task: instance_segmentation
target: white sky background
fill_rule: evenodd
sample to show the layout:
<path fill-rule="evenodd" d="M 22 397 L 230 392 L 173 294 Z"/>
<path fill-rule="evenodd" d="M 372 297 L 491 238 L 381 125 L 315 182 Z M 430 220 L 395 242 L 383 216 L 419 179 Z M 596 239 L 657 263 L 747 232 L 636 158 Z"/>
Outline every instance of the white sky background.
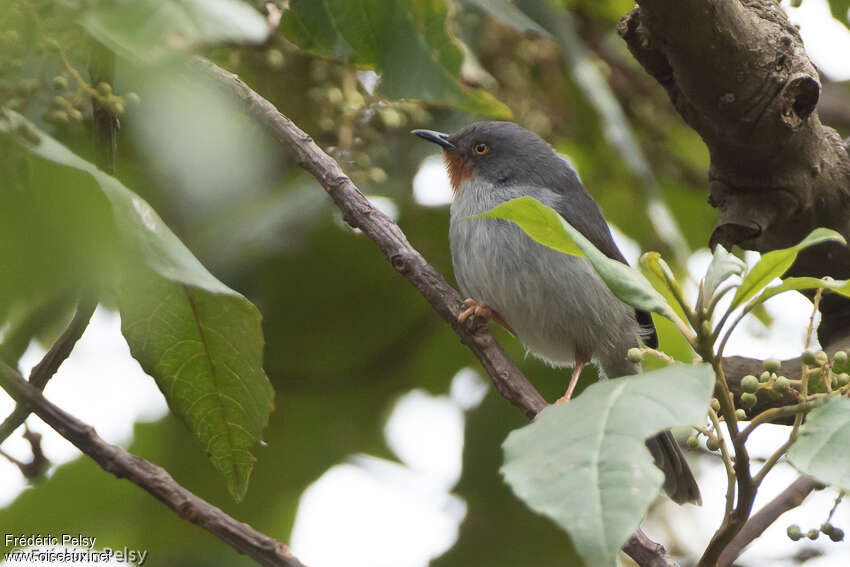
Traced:
<path fill-rule="evenodd" d="M 475 407 L 490 387 L 475 370 L 463 369 L 454 377 L 450 393 L 435 397 L 416 389 L 399 399 L 384 429 L 388 444 L 398 457 L 400 464 L 364 455 L 352 455 L 351 461 L 334 466 L 304 492 L 293 534 L 271 534 L 291 543 L 295 554 L 312 567 L 421 567 L 453 545 L 466 512 L 465 501 L 450 493 L 461 475 L 464 411 Z M 154 383 L 131 357 L 120 332 L 118 314 L 98 309 L 82 339 L 46 389 L 46 396 L 92 426 L 109 442 L 129 445 L 134 422 L 160 419 L 168 409 Z M 783 516 L 741 558 L 740 563 L 749 567 L 783 565 L 777 560 L 810 546 L 828 554 L 805 564 L 811 567 L 836 566 L 850 551 L 848 542 L 834 544 L 822 535 L 817 542 L 792 542 L 784 535 L 787 524 L 798 523 L 804 531 L 820 525 L 832 504 L 835 493 L 828 489 L 811 495 L 805 505 Z M 756 357 L 791 356 L 802 351 L 802 337 L 811 305 L 797 294 L 784 294 L 767 304 L 775 323 L 767 330 L 753 319 L 740 326 L 726 352 Z M 823 73 L 833 80 L 850 80 L 850 33 L 831 18 L 824 0 L 804 0 L 801 9 L 791 9 L 783 2 L 794 23 L 800 24 L 807 51 Z M 722 516 L 723 498 L 707 499 L 703 507 L 676 506 L 664 500 L 658 511 L 678 527 L 678 534 L 663 533 L 662 525 L 650 518 L 646 529 L 663 541 L 675 541 L 693 554 L 703 547 Z M 414 197 L 424 206 L 445 206 L 452 197 L 439 155 L 427 157 L 414 181 Z M 31 416 L 29 425 L 44 435 L 43 450 L 55 466 L 80 456 L 78 451 L 38 419 Z M 0 458 L 0 508 L 11 502 L 27 486 L 16 467 Z M 696 468 L 703 494 L 724 494 L 725 476 L 717 461 L 700 458 Z M 795 478 L 794 470 L 780 463 L 761 488 L 756 507 L 763 504 Z M 763 425 L 752 442 L 756 456 L 764 456 L 784 440 L 785 428 Z M 1 448 L 17 458 L 29 459 L 29 448 L 18 431 Z M 694 276 L 703 273 L 709 259 L 707 250 L 696 251 L 688 266 Z M 634 242 L 615 230 L 615 238 L 626 256 L 633 261 L 640 252 Z M 32 344 L 20 363 L 26 372 L 43 356 L 43 350 Z M 850 506 L 840 506 L 834 521 L 850 534 Z M 8 415 L 14 404 L 0 393 L 0 416 Z M 691 285 L 687 292 L 693 297 L 696 289 Z"/>

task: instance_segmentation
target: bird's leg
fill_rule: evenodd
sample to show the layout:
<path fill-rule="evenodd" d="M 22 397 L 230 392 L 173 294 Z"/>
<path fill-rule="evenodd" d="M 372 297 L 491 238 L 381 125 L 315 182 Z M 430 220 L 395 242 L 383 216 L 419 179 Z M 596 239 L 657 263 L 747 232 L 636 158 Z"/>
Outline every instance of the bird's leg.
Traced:
<path fill-rule="evenodd" d="M 473 299 L 468 298 L 463 302 L 467 308 L 459 314 L 457 319 L 459 323 L 463 324 L 470 316 L 477 317 L 481 317 L 487 321 L 493 320 L 500 325 L 516 336 L 516 332 L 512 328 L 501 316 L 501 315 L 486 304 L 480 303 Z"/>
<path fill-rule="evenodd" d="M 589 360 L 587 356 L 582 352 L 577 350 L 575 358 L 575 366 L 571 376 L 570 382 L 564 395 L 555 402 L 558 403 L 564 403 L 570 401 L 572 395 L 577 383 L 582 370 Z"/>

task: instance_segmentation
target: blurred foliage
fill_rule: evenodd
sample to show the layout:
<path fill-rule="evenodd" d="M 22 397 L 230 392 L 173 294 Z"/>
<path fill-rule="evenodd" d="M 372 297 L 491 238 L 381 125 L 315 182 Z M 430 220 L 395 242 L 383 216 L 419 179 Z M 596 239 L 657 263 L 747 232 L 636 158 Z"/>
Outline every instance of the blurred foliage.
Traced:
<path fill-rule="evenodd" d="M 571 160 L 610 221 L 645 250 L 658 250 L 671 259 L 671 248 L 646 215 L 648 195 L 637 176 L 605 136 L 604 123 L 577 84 L 561 46 L 549 37 L 519 31 L 481 9 L 512 2 L 394 0 L 377 21 L 390 26 L 402 16 L 418 50 L 383 52 L 398 39 L 399 30 L 380 29 L 370 52 L 354 52 L 364 35 L 339 32 L 352 52 L 338 61 L 333 35 L 309 43 L 290 28 L 293 12 L 282 11 L 281 30 L 260 43 L 239 43 L 256 38 L 257 15 L 275 25 L 275 10 L 258 1 L 249 17 L 242 2 L 154 1 L 134 4 L 97 0 L 0 0 L 0 107 L 17 111 L 84 159 L 94 162 L 91 117 L 92 97 L 121 116 L 116 177 L 149 204 L 213 275 L 251 300 L 263 315 L 265 370 L 276 391 L 275 404 L 246 498 L 237 505 L 189 433 L 174 417 L 138 426 L 131 450 L 166 468 L 180 483 L 258 529 L 287 542 L 301 492 L 331 466 L 358 452 L 393 458 L 383 438 L 383 421 L 397 396 L 417 386 L 442 394 L 458 369 L 478 363 L 412 287 L 399 277 L 367 238 L 345 227 L 323 190 L 226 96 L 185 70 L 184 53 L 196 50 L 232 71 L 308 132 L 340 162 L 364 193 L 389 199 L 397 206 L 399 223 L 411 242 L 451 281 L 447 207 L 423 207 L 414 200 L 410 186 L 420 163 L 433 149 L 407 133 L 412 127 L 452 130 L 473 120 L 469 92 L 495 109 L 503 103 L 518 123 L 541 134 Z M 65 322 L 81 288 L 103 288 L 114 254 L 107 198 L 85 189 L 90 180 L 63 167 L 28 167 L 11 135 L 0 136 L 0 357 L 15 362 L 30 339 L 50 341 Z M 158 565 L 251 565 L 211 535 L 183 521 L 134 485 L 110 477 L 85 458 L 63 466 L 0 512 L 0 524 L 22 532 L 81 532 L 98 537 L 98 545 L 147 547 Z M 616 99 L 690 248 L 705 246 L 716 216 L 706 203 L 708 155 L 698 135 L 684 125 L 657 84 L 633 61 L 613 31 L 618 18 L 633 6 L 627 1 L 560 0 L 552 6 L 569 11 L 581 44 Z M 463 477 L 455 490 L 469 505 L 457 545 L 434 563 L 441 566 L 573 565 L 577 561 L 563 532 L 525 509 L 498 477 L 500 446 L 507 433 L 525 422 L 519 412 L 492 393 L 468 418 Z M 520 345 L 502 330 L 493 331 L 548 400 L 562 394 L 567 375 L 524 357 Z M 118 52 L 113 84 L 88 84 L 87 63 L 93 39 L 88 32 Z M 212 13 L 216 6 L 239 12 L 242 27 L 182 26 Z M 417 63 L 432 55 L 429 74 L 444 73 L 435 84 L 415 83 Z M 142 9 L 155 4 L 169 7 L 167 35 Z M 135 26 L 125 27 L 103 15 L 131 9 Z M 661 348 L 679 336 L 659 323 Z M 290 10 L 310 10 L 320 3 L 291 1 Z M 133 34 L 132 50 L 117 46 L 127 29 Z M 383 75 L 376 89 L 371 69 Z M 589 368 L 579 388 L 594 377 Z"/>

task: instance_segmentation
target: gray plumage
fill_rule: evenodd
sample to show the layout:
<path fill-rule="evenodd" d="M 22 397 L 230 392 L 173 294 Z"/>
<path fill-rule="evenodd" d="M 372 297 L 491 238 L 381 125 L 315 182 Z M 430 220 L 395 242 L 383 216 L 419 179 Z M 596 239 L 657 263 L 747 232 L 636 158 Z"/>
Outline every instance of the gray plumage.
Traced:
<path fill-rule="evenodd" d="M 494 309 L 515 331 L 529 353 L 556 367 L 573 366 L 578 349 L 600 367 L 600 376 L 613 378 L 638 373 L 641 366 L 628 361 L 626 351 L 642 342 L 657 347 L 657 338 L 650 314 L 635 310 L 617 299 L 585 259 L 566 255 L 534 242 L 516 224 L 500 219 L 468 219 L 511 199 L 529 195 L 557 211 L 606 255 L 626 264 L 596 203 L 582 186 L 574 170 L 540 137 L 510 122 L 482 122 L 471 125 L 452 135 L 420 130 L 414 133 L 443 146 L 455 191 L 449 232 L 454 272 L 463 294 Z M 665 472 L 665 491 L 677 502 L 699 502 L 699 490 L 678 445 L 668 431 L 646 441 L 657 465 Z"/>

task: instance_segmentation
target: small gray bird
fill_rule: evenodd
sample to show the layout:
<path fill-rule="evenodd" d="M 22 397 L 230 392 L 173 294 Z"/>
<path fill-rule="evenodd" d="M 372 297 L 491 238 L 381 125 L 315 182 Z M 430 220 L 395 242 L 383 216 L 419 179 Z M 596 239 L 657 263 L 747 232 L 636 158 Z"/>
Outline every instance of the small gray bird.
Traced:
<path fill-rule="evenodd" d="M 442 147 L 454 194 L 449 235 L 455 276 L 463 293 L 468 296 L 465 311 L 458 317 L 461 323 L 473 315 L 498 322 L 519 338 L 530 353 L 555 367 L 574 366 L 568 389 L 559 402 L 569 401 L 583 366 L 592 361 L 598 365 L 601 377 L 619 377 L 640 372 L 640 365 L 627 360 L 627 351 L 641 342 L 656 348 L 657 336 L 649 313 L 633 309 L 616 298 L 585 259 L 563 254 L 532 241 L 517 225 L 501 219 L 467 219 L 516 197 L 530 196 L 555 210 L 610 258 L 626 263 L 596 202 L 583 187 L 575 171 L 539 136 L 511 122 L 476 122 L 451 135 L 427 130 L 413 130 L 415 134 Z M 658 467 L 665 472 L 664 490 L 676 503 L 700 502 L 699 489 L 681 451 L 669 430 L 651 438 L 646 443 Z"/>

